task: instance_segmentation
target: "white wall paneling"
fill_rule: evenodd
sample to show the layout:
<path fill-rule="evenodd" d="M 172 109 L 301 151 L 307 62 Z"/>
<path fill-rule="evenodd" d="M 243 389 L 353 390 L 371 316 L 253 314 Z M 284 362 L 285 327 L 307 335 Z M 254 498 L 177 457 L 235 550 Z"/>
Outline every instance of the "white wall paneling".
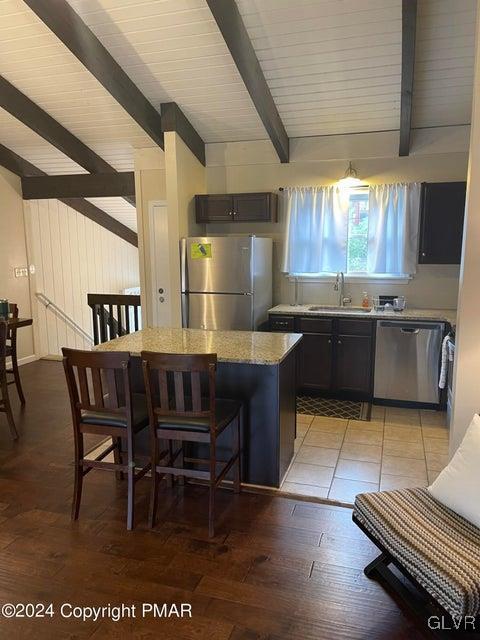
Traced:
<path fill-rule="evenodd" d="M 91 311 L 87 304 L 87 293 L 118 293 L 125 288 L 139 285 L 138 249 L 108 231 L 57 200 L 33 200 L 24 202 L 29 263 L 35 266 L 35 274 L 31 276 L 32 305 L 36 322 L 36 355 L 59 355 L 62 346 L 77 348 L 89 348 L 89 343 L 67 323 L 35 298 L 35 292 L 43 293 L 88 333 L 92 335 Z"/>

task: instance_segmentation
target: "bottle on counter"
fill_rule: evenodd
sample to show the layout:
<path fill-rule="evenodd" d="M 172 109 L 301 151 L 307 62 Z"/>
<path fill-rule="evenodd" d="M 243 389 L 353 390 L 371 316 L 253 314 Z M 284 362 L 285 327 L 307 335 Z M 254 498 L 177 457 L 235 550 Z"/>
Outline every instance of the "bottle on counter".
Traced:
<path fill-rule="evenodd" d="M 368 294 L 367 292 L 363 292 L 362 297 L 362 301 L 361 306 L 364 308 L 369 308 L 370 306 L 370 304 Z"/>

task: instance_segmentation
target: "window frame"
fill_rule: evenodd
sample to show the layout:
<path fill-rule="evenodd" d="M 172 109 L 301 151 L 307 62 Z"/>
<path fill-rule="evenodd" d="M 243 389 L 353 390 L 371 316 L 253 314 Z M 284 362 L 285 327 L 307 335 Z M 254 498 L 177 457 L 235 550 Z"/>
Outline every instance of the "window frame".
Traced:
<path fill-rule="evenodd" d="M 407 284 L 413 279 L 415 274 L 398 274 L 384 273 L 386 274 L 363 272 L 352 272 L 344 271 L 345 283 L 370 284 L 382 284 L 388 282 L 399 284 Z M 288 281 L 307 283 L 335 283 L 337 274 L 321 272 L 316 274 L 306 273 L 291 273 L 287 274 Z M 369 185 L 364 184 L 359 186 L 343 187 L 352 193 L 362 193 L 366 191 L 368 195 Z"/>

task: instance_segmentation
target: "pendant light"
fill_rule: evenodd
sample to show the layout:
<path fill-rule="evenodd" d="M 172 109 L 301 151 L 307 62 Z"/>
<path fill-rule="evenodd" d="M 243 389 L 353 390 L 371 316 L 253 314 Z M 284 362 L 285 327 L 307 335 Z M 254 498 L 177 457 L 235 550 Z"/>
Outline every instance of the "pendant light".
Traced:
<path fill-rule="evenodd" d="M 351 160 L 346 171 L 343 178 L 338 181 L 338 185 L 341 187 L 353 187 L 358 186 L 362 184 L 362 180 L 358 177 L 358 173 L 352 165 Z"/>

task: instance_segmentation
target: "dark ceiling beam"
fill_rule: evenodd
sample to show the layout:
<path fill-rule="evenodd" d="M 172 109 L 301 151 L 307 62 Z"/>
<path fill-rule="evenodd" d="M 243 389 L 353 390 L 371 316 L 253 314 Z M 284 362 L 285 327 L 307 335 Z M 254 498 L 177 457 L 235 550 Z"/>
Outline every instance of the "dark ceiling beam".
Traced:
<path fill-rule="evenodd" d="M 135 246 L 138 246 L 138 237 L 136 233 L 88 201 L 82 198 L 59 198 L 60 201 L 67 205 L 124 240 Z M 21 178 L 32 176 L 46 176 L 47 174 L 31 163 L 0 143 L 0 165 Z"/>
<path fill-rule="evenodd" d="M 65 0 L 23 0 L 29 7 L 77 58 L 129 114 L 146 133 L 163 149 L 164 145 L 160 114 L 147 99 L 99 40 Z"/>
<path fill-rule="evenodd" d="M 116 174 L 117 170 L 108 163 L 24 94 L 11 84 L 4 77 L 0 76 L 0 107 L 5 110 L 63 153 L 72 160 L 91 173 Z M 134 193 L 126 198 L 129 203 L 135 205 Z"/>
<path fill-rule="evenodd" d="M 134 172 L 123 172 L 112 174 L 86 174 L 22 177 L 22 190 L 24 199 L 39 199 L 83 197 L 123 197 L 133 194 L 135 190 Z"/>
<path fill-rule="evenodd" d="M 29 7 L 78 59 L 139 125 L 163 150 L 164 148 L 163 132 L 171 129 L 163 129 L 161 116 L 99 40 L 79 16 L 65 0 L 23 0 Z M 200 161 L 205 165 L 205 151 L 203 141 L 182 112 L 178 109 L 177 124 L 179 128 L 175 130 Z"/>
<path fill-rule="evenodd" d="M 402 57 L 401 80 L 401 95 L 400 128 L 399 156 L 408 156 L 410 151 L 410 143 L 413 97 L 416 28 L 417 0 L 402 0 Z"/>
<path fill-rule="evenodd" d="M 241 76 L 272 142 L 281 162 L 285 163 L 289 162 L 289 140 L 252 44 L 236 4 L 235 0 L 207 0 L 208 5 L 219 28 Z"/>
<path fill-rule="evenodd" d="M 160 104 L 161 111 L 162 127 L 163 132 L 175 131 L 182 139 L 199 161 L 205 166 L 205 146 L 204 142 L 180 108 L 177 103 L 173 102 Z"/>

